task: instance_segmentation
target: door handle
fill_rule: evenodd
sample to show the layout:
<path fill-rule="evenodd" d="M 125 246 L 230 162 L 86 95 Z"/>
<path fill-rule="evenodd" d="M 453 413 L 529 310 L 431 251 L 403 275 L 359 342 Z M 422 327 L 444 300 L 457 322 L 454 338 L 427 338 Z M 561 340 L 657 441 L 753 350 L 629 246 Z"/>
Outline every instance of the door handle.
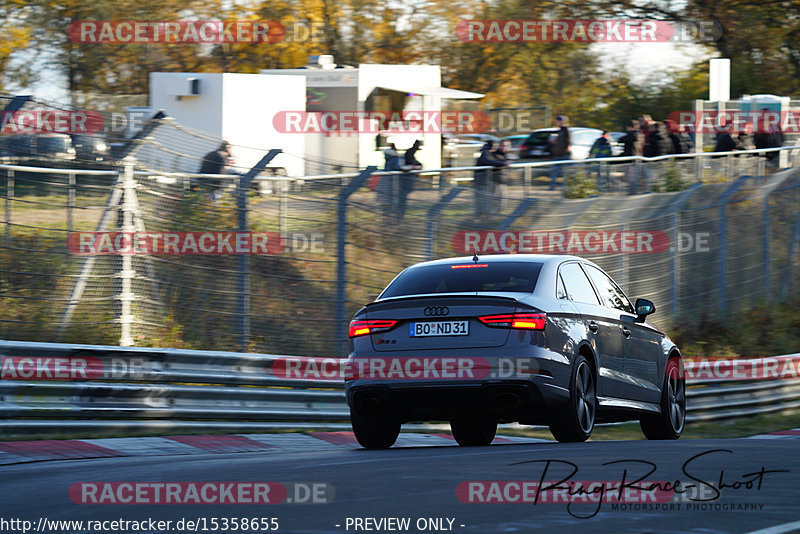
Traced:
<path fill-rule="evenodd" d="M 622 330 L 623 335 L 627 338 L 628 337 L 631 335 L 631 330 L 625 327 Z"/>
<path fill-rule="evenodd" d="M 597 323 L 593 321 L 591 322 L 590 322 L 588 326 L 590 330 L 594 333 L 596 333 L 599 331 L 599 327 Z"/>

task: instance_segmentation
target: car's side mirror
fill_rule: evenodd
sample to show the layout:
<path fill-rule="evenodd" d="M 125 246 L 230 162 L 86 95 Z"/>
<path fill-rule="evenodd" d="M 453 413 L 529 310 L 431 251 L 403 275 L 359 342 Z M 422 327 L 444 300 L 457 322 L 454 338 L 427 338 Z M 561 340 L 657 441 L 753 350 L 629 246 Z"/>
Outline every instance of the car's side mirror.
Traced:
<path fill-rule="evenodd" d="M 653 302 L 649 300 L 641 298 L 637 298 L 635 305 L 635 308 L 637 316 L 636 318 L 636 322 L 644 322 L 647 315 L 653 314 L 656 310 L 655 306 Z"/>

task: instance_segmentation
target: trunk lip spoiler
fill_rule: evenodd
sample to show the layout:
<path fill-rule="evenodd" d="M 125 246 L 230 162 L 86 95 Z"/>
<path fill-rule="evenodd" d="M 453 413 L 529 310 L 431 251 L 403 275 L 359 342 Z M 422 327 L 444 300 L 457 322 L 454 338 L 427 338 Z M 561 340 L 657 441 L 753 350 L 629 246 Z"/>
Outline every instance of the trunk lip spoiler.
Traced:
<path fill-rule="evenodd" d="M 476 293 L 435 293 L 397 296 L 378 299 L 365 305 L 367 306 L 400 300 L 416 300 L 420 299 L 444 297 L 466 298 L 485 297 L 514 301 L 518 301 L 518 298 L 503 295 Z M 523 294 L 527 296 L 528 292 Z"/>

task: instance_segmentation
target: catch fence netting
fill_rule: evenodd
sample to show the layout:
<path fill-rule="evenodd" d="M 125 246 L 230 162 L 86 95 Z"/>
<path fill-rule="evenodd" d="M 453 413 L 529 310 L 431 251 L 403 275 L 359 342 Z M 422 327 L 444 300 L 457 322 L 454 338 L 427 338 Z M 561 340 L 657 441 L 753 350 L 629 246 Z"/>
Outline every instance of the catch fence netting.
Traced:
<path fill-rule="evenodd" d="M 453 168 L 407 175 L 377 173 L 356 187 L 357 174 L 287 176 L 278 157 L 294 158 L 302 155 L 279 154 L 245 186 L 247 148 L 260 159 L 271 147 L 233 147 L 239 159 L 228 175 L 196 175 L 201 157 L 222 141 L 165 121 L 153 133 L 134 142 L 133 158 L 107 169 L 64 169 L 0 165 L 0 189 L 4 213 L 0 244 L 0 338 L 254 351 L 281 354 L 342 355 L 347 318 L 375 297 L 400 270 L 419 261 L 461 255 L 530 252 L 575 254 L 595 261 L 617 280 L 630 297 L 646 297 L 657 303 L 656 323 L 668 327 L 682 317 L 721 316 L 787 296 L 800 288 L 800 174 L 796 169 L 767 173 L 758 157 L 684 158 L 652 162 L 607 162 L 609 180 L 597 163 L 576 163 L 559 175 L 554 191 L 548 166 L 515 166 L 503 170 L 497 187 L 475 190 L 475 168 Z M 208 253 L 191 249 L 175 254 L 81 254 L 78 231 L 232 235 L 244 231 L 266 235 L 268 251 L 254 254 Z M 745 178 L 731 179 L 730 170 Z"/>

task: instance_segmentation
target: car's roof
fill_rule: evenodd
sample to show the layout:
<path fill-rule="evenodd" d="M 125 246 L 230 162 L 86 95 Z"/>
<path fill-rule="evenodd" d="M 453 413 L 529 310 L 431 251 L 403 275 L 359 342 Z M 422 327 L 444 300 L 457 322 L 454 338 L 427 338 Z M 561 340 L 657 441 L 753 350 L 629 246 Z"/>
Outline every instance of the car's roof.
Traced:
<path fill-rule="evenodd" d="M 526 138 L 531 134 L 518 134 L 514 135 L 511 135 L 503 137 L 502 139 L 510 139 L 508 140 L 515 139 L 521 139 Z"/>
<path fill-rule="evenodd" d="M 559 263 L 569 260 L 573 260 L 588 261 L 577 256 L 565 255 L 541 254 L 488 254 L 484 255 L 478 255 L 478 263 L 528 262 L 535 263 Z M 474 260 L 473 256 L 456 257 L 446 258 L 419 263 L 412 266 L 410 268 L 432 265 L 444 265 L 449 264 L 472 263 Z"/>

